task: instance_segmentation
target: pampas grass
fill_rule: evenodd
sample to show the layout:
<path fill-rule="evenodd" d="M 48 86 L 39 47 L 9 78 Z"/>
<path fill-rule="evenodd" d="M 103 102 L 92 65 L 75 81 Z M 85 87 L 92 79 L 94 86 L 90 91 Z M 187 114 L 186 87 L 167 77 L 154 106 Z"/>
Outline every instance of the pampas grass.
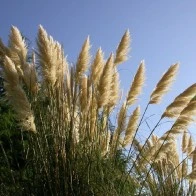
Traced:
<path fill-rule="evenodd" d="M 140 115 L 140 107 L 138 106 L 134 111 L 130 118 L 129 119 L 129 120 L 126 131 L 125 132 L 125 136 L 124 140 L 123 145 L 126 146 L 131 143 L 132 143 L 133 137 L 137 128 L 138 124 L 138 122 Z"/>
<path fill-rule="evenodd" d="M 103 72 L 100 79 L 98 90 L 99 94 L 98 95 L 98 106 L 101 107 L 106 106 L 109 102 L 110 97 L 111 93 L 111 86 L 113 71 L 113 54 L 111 54 L 106 63 L 104 67 Z"/>
<path fill-rule="evenodd" d="M 175 78 L 177 71 L 179 67 L 179 65 L 177 64 L 175 64 L 171 66 L 170 67 L 167 71 L 162 77 L 156 86 L 152 93 L 150 97 L 150 102 L 148 103 L 153 104 L 161 103 L 160 102 L 164 94 L 168 92 L 170 87 L 172 84 Z"/>
<path fill-rule="evenodd" d="M 90 40 L 88 36 L 84 43 L 82 47 L 81 51 L 78 57 L 76 65 L 76 78 L 77 78 L 83 74 L 88 68 L 88 67 L 90 60 L 90 56 L 89 52 L 90 48 Z"/>
<path fill-rule="evenodd" d="M 194 97 L 196 90 L 196 84 L 194 84 L 188 88 L 183 92 L 175 98 L 175 99 L 166 109 L 162 116 L 162 117 L 166 117 L 173 118 L 180 116 L 179 115 L 182 111 L 192 99 Z"/>
<path fill-rule="evenodd" d="M 38 31 L 37 50 L 33 56 L 32 62 L 27 62 L 28 50 L 19 30 L 15 27 L 11 27 L 10 39 L 8 48 L 0 41 L 0 58 L 4 72 L 6 99 L 13 109 L 20 126 L 28 133 L 28 144 L 24 144 L 23 153 L 28 164 L 22 173 L 28 180 L 22 183 L 18 182 L 16 177 L 12 175 L 14 191 L 20 189 L 21 194 L 28 195 L 120 195 L 177 195 L 194 194 L 195 184 L 190 182 L 195 180 L 195 146 L 192 136 L 187 133 L 189 126 L 195 120 L 196 102 L 191 98 L 195 97 L 195 83 L 178 96 L 174 100 L 165 110 L 162 116 L 145 141 L 139 139 L 139 134 L 141 130 L 145 132 L 141 127 L 145 121 L 149 129 L 146 113 L 151 104 L 160 103 L 162 98 L 169 90 L 176 76 L 179 65 L 175 64 L 170 67 L 157 84 L 150 97 L 150 101 L 142 114 L 138 105 L 129 117 L 131 107 L 136 101 L 141 93 L 145 78 L 145 68 L 144 61 L 141 62 L 135 75 L 125 100 L 120 104 L 119 94 L 120 90 L 119 74 L 116 66 L 127 60 L 130 46 L 130 32 L 126 31 L 119 44 L 115 56 L 112 52 L 105 63 L 103 50 L 98 49 L 96 54 L 91 59 L 89 37 L 85 40 L 75 65 L 70 65 L 64 54 L 63 47 L 49 35 L 41 25 Z M 175 119 L 170 129 L 159 136 L 154 135 L 155 130 L 166 117 Z M 182 141 L 182 152 L 178 152 L 177 145 L 179 135 L 183 136 Z M 189 169 L 187 160 L 193 163 L 192 172 L 187 176 Z M 5 187 L 0 191 L 11 194 Z M 110 120 L 116 115 L 116 123 Z M 0 146 L 6 159 L 6 154 L 3 147 Z M 38 67 L 42 72 L 36 72 Z M 5 181 L 2 187 L 6 186 Z"/>
<path fill-rule="evenodd" d="M 129 91 L 127 98 L 127 105 L 131 105 L 137 100 L 137 96 L 141 93 L 143 85 L 144 85 L 145 77 L 145 70 L 144 61 L 141 61 L 141 63 L 134 78 Z"/>
<path fill-rule="evenodd" d="M 5 82 L 4 86 L 6 90 L 6 97 L 7 99 L 14 108 L 15 112 L 17 113 L 17 117 L 24 130 L 28 130 L 34 132 L 36 132 L 36 127 L 34 123 L 34 116 L 29 102 L 26 96 L 24 91 L 21 87 L 19 83 L 19 77 L 16 69 L 14 64 L 10 58 L 6 56 L 5 55 L 4 68 L 5 78 L 6 82 Z"/>
<path fill-rule="evenodd" d="M 121 63 L 122 63 L 128 59 L 128 53 L 130 49 L 129 46 L 130 48 L 130 34 L 128 29 L 123 36 L 120 42 L 116 51 L 116 55 L 115 59 L 114 64 L 117 65 Z"/>

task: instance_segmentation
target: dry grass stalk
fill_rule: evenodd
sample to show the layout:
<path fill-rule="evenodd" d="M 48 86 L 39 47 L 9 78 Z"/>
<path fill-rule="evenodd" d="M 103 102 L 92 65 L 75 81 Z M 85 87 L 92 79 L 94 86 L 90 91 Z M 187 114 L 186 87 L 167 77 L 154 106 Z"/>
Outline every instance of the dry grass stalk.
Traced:
<path fill-rule="evenodd" d="M 161 159 L 166 159 L 167 155 L 167 153 L 171 150 L 173 146 L 173 142 L 168 142 L 164 144 L 160 146 L 161 147 L 157 149 L 156 153 L 154 153 L 154 158 L 151 160 L 157 162 L 163 160 Z"/>
<path fill-rule="evenodd" d="M 131 87 L 128 94 L 127 99 L 127 105 L 131 105 L 136 101 L 139 94 L 141 93 L 143 85 L 144 85 L 145 77 L 145 70 L 144 61 L 141 61 L 140 65 L 135 76 L 131 85 Z"/>
<path fill-rule="evenodd" d="M 186 177 L 188 172 L 188 167 L 185 159 L 182 163 L 182 178 Z"/>
<path fill-rule="evenodd" d="M 56 66 L 57 62 L 56 61 L 57 57 L 55 53 L 56 49 L 56 44 L 51 36 L 50 37 L 41 25 L 40 25 L 38 34 L 38 38 L 37 43 L 39 51 L 39 62 L 41 66 L 42 69 L 43 79 L 46 84 L 46 85 L 51 86 L 53 87 L 57 79 L 56 74 Z"/>
<path fill-rule="evenodd" d="M 65 75 L 65 73 L 67 77 L 68 75 L 68 64 L 67 59 L 68 58 L 64 57 L 64 52 L 62 47 L 57 41 L 56 43 L 56 48 L 55 46 L 56 50 L 56 82 L 58 86 L 64 83 Z"/>
<path fill-rule="evenodd" d="M 115 148 L 117 144 L 119 144 L 120 139 L 121 141 L 120 137 L 120 134 L 125 130 L 126 126 L 126 119 L 127 115 L 126 117 L 127 109 L 126 103 L 125 101 L 122 105 L 118 114 L 117 124 L 117 128 L 115 129 L 112 141 L 112 146 Z"/>
<path fill-rule="evenodd" d="M 100 79 L 100 82 L 98 88 L 98 107 L 100 108 L 107 105 L 109 102 L 109 100 L 111 92 L 111 86 L 112 80 L 113 68 L 113 55 L 112 53 L 106 63 L 105 67 L 104 67 L 102 75 Z"/>
<path fill-rule="evenodd" d="M 137 130 L 138 122 L 140 115 L 140 107 L 138 106 L 133 112 L 129 119 L 129 120 L 125 133 L 124 141 L 123 142 L 123 146 L 125 147 L 130 144 L 131 144 L 136 131 Z"/>
<path fill-rule="evenodd" d="M 189 137 L 189 141 L 187 149 L 187 153 L 190 157 L 191 155 L 191 154 L 194 150 L 195 148 L 193 140 L 191 136 Z"/>
<path fill-rule="evenodd" d="M 182 111 L 192 99 L 196 94 L 196 84 L 194 84 L 188 88 L 182 93 L 176 97 L 174 101 L 168 106 L 162 116 L 162 118 L 164 117 L 175 118 L 179 116 Z"/>
<path fill-rule="evenodd" d="M 182 151 L 184 154 L 187 150 L 189 140 L 188 135 L 189 134 L 185 131 L 183 134 L 182 139 Z"/>
<path fill-rule="evenodd" d="M 175 78 L 176 74 L 178 70 L 179 65 L 177 64 L 173 64 L 175 65 L 172 65 L 162 77 L 161 79 L 156 86 L 152 93 L 150 97 L 150 102 L 148 103 L 152 104 L 156 104 L 160 102 L 164 94 L 168 92 Z"/>
<path fill-rule="evenodd" d="M 192 161 L 192 169 L 193 171 L 196 170 L 196 146 L 193 152 L 192 150 L 192 158 L 193 156 Z"/>
<path fill-rule="evenodd" d="M 181 130 L 182 131 L 186 131 L 188 127 L 190 124 L 191 123 L 195 121 L 194 117 L 196 114 L 196 101 L 191 101 L 182 111 L 174 124 L 172 129 L 174 134 Z"/>
<path fill-rule="evenodd" d="M 83 112 L 87 110 L 87 97 L 88 99 L 87 94 L 87 86 L 88 80 L 87 75 L 86 77 L 85 75 L 81 77 L 80 82 L 80 101 L 81 111 L 83 111 Z"/>
<path fill-rule="evenodd" d="M 6 54 L 7 56 L 11 56 L 9 55 L 10 53 L 10 52 L 9 48 L 5 46 L 1 39 L 0 40 L 0 59 L 2 62 Z"/>
<path fill-rule="evenodd" d="M 194 182 L 192 183 L 196 183 L 196 170 L 192 171 L 189 175 L 188 174 L 186 178 L 190 180 L 188 181 Z"/>
<path fill-rule="evenodd" d="M 10 58 L 6 56 L 5 59 L 4 66 L 4 70 L 6 82 L 5 81 L 4 86 L 6 90 L 6 96 L 8 100 L 14 109 L 17 114 L 17 117 L 21 124 L 24 130 L 28 130 L 34 132 L 36 132 L 36 128 L 34 122 L 34 116 L 31 110 L 31 107 L 29 102 L 25 94 L 25 93 L 19 83 L 19 77 L 16 69 L 14 64 Z"/>
<path fill-rule="evenodd" d="M 104 55 L 101 49 L 102 48 L 99 48 L 96 54 L 95 58 L 91 67 L 90 79 L 90 83 L 91 83 L 95 86 L 97 85 L 99 81 L 102 74 L 102 73 L 104 66 L 105 62 L 104 59 Z"/>
<path fill-rule="evenodd" d="M 90 62 L 90 55 L 89 51 L 91 46 L 90 45 L 90 40 L 88 36 L 84 43 L 82 47 L 81 51 L 78 57 L 76 65 L 76 79 L 78 80 L 81 75 L 84 74 L 87 69 Z"/>
<path fill-rule="evenodd" d="M 106 134 L 102 139 L 102 148 L 101 146 L 102 153 L 101 151 L 102 156 L 105 156 L 109 151 L 109 149 L 110 145 L 109 145 L 111 137 L 110 131 L 107 131 Z"/>
<path fill-rule="evenodd" d="M 11 52 L 11 56 L 10 57 L 12 60 L 16 65 L 20 65 L 23 66 L 23 65 L 26 61 L 27 53 L 27 49 L 26 44 L 20 32 L 16 27 L 12 26 L 10 36 L 9 44 Z"/>
<path fill-rule="evenodd" d="M 128 58 L 128 53 L 130 49 L 130 33 L 128 29 L 123 36 L 116 51 L 116 56 L 114 62 L 115 65 L 117 65 L 127 60 Z"/>
<path fill-rule="evenodd" d="M 167 157 L 167 161 L 170 162 L 168 161 L 172 162 L 172 163 L 176 168 L 179 164 L 179 160 L 180 160 L 178 151 L 177 150 L 177 144 L 176 140 L 172 140 L 174 141 L 171 141 L 171 148 L 168 148 Z"/>
<path fill-rule="evenodd" d="M 112 78 L 112 80 L 111 91 L 109 104 L 111 108 L 112 107 L 116 105 L 118 103 L 119 99 L 119 88 L 120 84 L 119 80 L 119 76 L 118 72 L 116 68 L 114 68 L 113 73 L 114 71 Z"/>
<path fill-rule="evenodd" d="M 158 141 L 159 140 L 158 136 L 157 136 L 153 134 L 152 135 L 151 139 L 154 146 Z"/>
<path fill-rule="evenodd" d="M 117 126 L 118 124 L 117 128 L 119 134 L 120 133 L 124 130 L 125 130 L 126 124 L 126 119 L 127 115 L 126 117 L 127 107 L 125 101 L 121 107 L 120 112 L 119 110 L 118 121 L 118 122 Z"/>
<path fill-rule="evenodd" d="M 35 68 L 30 64 L 26 62 L 27 58 L 27 49 L 25 41 L 20 32 L 16 27 L 12 26 L 10 35 L 9 46 L 9 55 L 8 55 L 14 63 L 15 65 L 20 78 L 21 79 L 23 80 L 29 90 L 33 92 L 36 92 L 37 88 L 37 79 L 35 71 Z"/>
<path fill-rule="evenodd" d="M 173 129 L 171 129 L 167 131 L 159 138 L 159 142 L 162 142 L 166 140 L 168 141 L 176 139 L 175 138 L 173 133 Z M 177 132 L 180 133 L 182 132 Z"/>
<path fill-rule="evenodd" d="M 90 104 L 91 104 L 90 107 L 90 121 L 89 125 L 90 123 L 90 129 L 89 127 L 90 131 L 90 137 L 92 138 L 96 137 L 97 127 L 96 125 L 97 121 L 97 106 L 98 108 L 97 103 L 95 96 L 92 96 L 91 100 L 92 98 L 92 100 Z"/>

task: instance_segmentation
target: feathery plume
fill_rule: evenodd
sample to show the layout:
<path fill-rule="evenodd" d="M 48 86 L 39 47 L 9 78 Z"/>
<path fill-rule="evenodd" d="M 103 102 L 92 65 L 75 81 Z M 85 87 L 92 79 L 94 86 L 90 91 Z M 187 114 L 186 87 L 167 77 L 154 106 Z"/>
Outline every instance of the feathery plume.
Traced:
<path fill-rule="evenodd" d="M 67 71 L 68 73 L 68 64 L 67 59 L 68 58 L 64 57 L 64 52 L 62 46 L 57 42 L 55 43 L 56 55 L 56 79 L 57 85 L 61 85 L 64 81 L 65 73 L 68 74 Z"/>
<path fill-rule="evenodd" d="M 168 92 L 175 78 L 177 71 L 179 67 L 179 65 L 177 64 L 175 64 L 171 66 L 170 67 L 167 71 L 162 77 L 161 79 L 156 86 L 152 93 L 150 97 L 150 102 L 148 103 L 152 104 L 156 104 L 160 102 L 164 94 Z"/>
<path fill-rule="evenodd" d="M 161 160 L 166 158 L 168 152 L 172 149 L 173 145 L 173 142 L 168 142 L 164 144 L 159 147 L 154 156 L 155 162 L 157 162 Z"/>
<path fill-rule="evenodd" d="M 153 143 L 152 143 L 151 139 L 149 139 L 146 141 L 147 147 L 145 148 L 149 148 L 153 147 Z"/>
<path fill-rule="evenodd" d="M 36 128 L 34 122 L 34 116 L 31 110 L 31 107 L 25 93 L 21 87 L 19 83 L 19 77 L 17 71 L 13 62 L 10 58 L 6 56 L 5 59 L 4 64 L 4 68 L 5 78 L 6 82 L 4 84 L 5 90 L 6 88 L 6 96 L 8 100 L 13 107 L 16 113 L 17 113 L 17 117 L 20 122 L 21 126 L 25 129 L 23 130 L 28 130 L 34 132 L 36 132 Z"/>
<path fill-rule="evenodd" d="M 24 81 L 29 90 L 33 93 L 36 93 L 38 90 L 38 82 L 37 75 L 36 71 L 35 64 L 31 63 L 25 63 L 25 65 L 26 69 L 24 69 L 23 76 Z"/>
<path fill-rule="evenodd" d="M 30 85 L 31 79 L 30 81 L 31 77 L 32 68 L 29 63 L 26 62 L 27 58 L 27 49 L 25 41 L 20 32 L 16 27 L 12 26 L 10 35 L 9 46 L 9 55 L 11 59 L 14 63 L 16 67 L 16 69 L 19 75 L 20 79 L 22 79 L 26 85 L 29 90 L 33 90 L 31 89 L 30 89 L 32 85 Z"/>
<path fill-rule="evenodd" d="M 126 103 L 125 101 L 121 107 L 118 117 L 118 126 L 117 127 L 118 133 L 120 133 L 125 129 L 126 123 L 126 116 L 127 108 Z"/>
<path fill-rule="evenodd" d="M 99 108 L 100 108 L 108 104 L 109 103 L 109 99 L 111 91 L 112 74 L 114 73 L 112 72 L 113 66 L 113 55 L 112 53 L 106 63 L 105 67 L 104 67 L 102 75 L 100 79 L 100 82 L 98 88 L 99 95 L 98 100 L 98 104 Z"/>
<path fill-rule="evenodd" d="M 187 164 L 185 159 L 182 163 L 182 177 L 188 176 L 187 175 L 188 169 Z"/>
<path fill-rule="evenodd" d="M 128 29 L 123 36 L 116 51 L 116 55 L 115 59 L 114 64 L 117 65 L 127 60 L 128 58 L 128 53 L 130 49 L 130 33 Z"/>
<path fill-rule="evenodd" d="M 180 132 L 178 129 L 174 130 L 173 129 L 172 127 L 171 129 L 167 131 L 159 138 L 159 142 L 166 141 L 164 140 L 170 141 L 175 139 L 175 135 L 179 133 L 181 133 L 181 129 Z"/>
<path fill-rule="evenodd" d="M 188 134 L 185 130 L 182 137 L 182 152 L 185 153 L 187 149 L 189 140 L 188 135 Z"/>
<path fill-rule="evenodd" d="M 158 141 L 159 140 L 158 136 L 157 136 L 153 134 L 152 135 L 151 139 L 154 146 Z"/>
<path fill-rule="evenodd" d="M 188 126 L 189 126 L 190 123 L 194 122 L 194 117 L 196 114 L 196 101 L 192 100 L 194 101 L 190 101 L 190 102 L 182 111 L 174 124 L 172 129 L 175 131 L 176 130 L 180 130 L 180 128 L 183 132 L 183 130 L 186 131 Z"/>
<path fill-rule="evenodd" d="M 9 43 L 11 51 L 11 56 L 10 56 L 12 60 L 16 65 L 20 65 L 21 63 L 24 64 L 26 62 L 27 50 L 26 44 L 20 32 L 17 27 L 12 26 L 11 29 L 10 38 Z"/>
<path fill-rule="evenodd" d="M 105 156 L 109 150 L 109 145 L 111 136 L 110 131 L 107 131 L 105 135 L 104 136 L 103 138 L 102 136 L 102 150 L 101 148 L 102 152 L 102 154 L 101 152 L 102 156 Z"/>
<path fill-rule="evenodd" d="M 48 35 L 46 31 L 44 30 L 42 26 L 40 26 L 38 34 L 38 38 L 37 43 L 39 51 L 38 58 L 39 56 L 39 61 L 41 66 L 44 80 L 46 84 L 53 87 L 56 83 L 56 85 L 60 85 L 64 79 L 65 72 L 68 68 L 68 64 L 65 57 L 64 58 L 64 53 L 62 47 L 58 42 L 54 41 L 52 37 Z"/>
<path fill-rule="evenodd" d="M 174 101 L 168 106 L 162 116 L 162 118 L 164 117 L 175 118 L 179 116 L 182 111 L 192 99 L 196 94 L 196 84 L 194 84 L 188 88 L 182 93 L 176 97 Z"/>
<path fill-rule="evenodd" d="M 134 111 L 129 120 L 127 128 L 125 132 L 125 135 L 123 145 L 126 146 L 131 143 L 132 143 L 133 137 L 135 133 L 136 129 L 137 131 L 138 122 L 140 115 L 140 107 L 138 106 Z"/>
<path fill-rule="evenodd" d="M 137 100 L 137 96 L 141 93 L 143 85 L 144 85 L 145 77 L 145 68 L 144 61 L 141 61 L 140 65 L 134 78 L 130 89 L 128 94 L 127 101 L 127 105 L 131 105 L 132 104 Z"/>
<path fill-rule="evenodd" d="M 191 155 L 191 154 L 194 150 L 195 149 L 192 137 L 190 135 L 189 140 L 189 141 L 187 149 L 187 154 L 190 155 Z"/>
<path fill-rule="evenodd" d="M 126 114 L 127 110 L 126 102 L 125 101 L 122 105 L 118 114 L 117 124 L 117 128 L 115 129 L 112 141 L 112 145 L 113 147 L 116 146 L 117 142 L 119 142 L 120 138 L 120 134 L 125 130 L 126 126 L 126 116 L 127 118 Z"/>
<path fill-rule="evenodd" d="M 76 67 L 76 76 L 77 80 L 82 74 L 84 74 L 88 67 L 90 60 L 90 55 L 89 51 L 91 46 L 90 45 L 90 41 L 89 36 L 88 36 L 83 45 L 81 51 L 77 60 Z"/>
<path fill-rule="evenodd" d="M 0 38 L 0 61 L 4 62 L 3 61 L 3 60 L 5 56 L 5 55 L 10 56 L 10 49 L 4 45 L 4 44 Z"/>
<path fill-rule="evenodd" d="M 192 170 L 196 170 L 196 147 L 192 153 L 192 158 L 193 156 L 192 161 Z"/>
<path fill-rule="evenodd" d="M 189 181 L 196 183 L 196 170 L 193 170 L 189 175 L 188 174 L 186 178 L 190 180 Z"/>
<path fill-rule="evenodd" d="M 46 84 L 50 86 L 54 86 L 55 83 L 57 78 L 56 77 L 56 56 L 55 51 L 56 51 L 55 47 L 55 43 L 52 37 L 47 34 L 47 33 L 41 25 L 40 25 L 38 33 L 38 38 L 37 43 L 39 51 L 39 62 L 41 66 L 42 70 L 43 78 Z"/>
<path fill-rule="evenodd" d="M 86 109 L 87 105 L 87 84 L 88 80 L 87 76 L 82 76 L 80 80 L 80 92 L 81 90 L 80 95 L 80 103 L 82 111 L 84 111 Z"/>
<path fill-rule="evenodd" d="M 116 68 L 114 68 L 113 73 L 114 71 L 112 78 L 111 92 L 110 96 L 110 100 L 109 105 L 112 107 L 116 105 L 119 99 L 119 88 L 120 84 L 119 80 L 119 76 L 118 72 Z"/>
<path fill-rule="evenodd" d="M 99 48 L 96 54 L 95 58 L 91 67 L 90 80 L 91 83 L 93 83 L 93 85 L 97 85 L 98 81 L 99 82 L 104 66 L 105 62 L 104 61 L 104 55 L 101 49 L 102 48 Z"/>

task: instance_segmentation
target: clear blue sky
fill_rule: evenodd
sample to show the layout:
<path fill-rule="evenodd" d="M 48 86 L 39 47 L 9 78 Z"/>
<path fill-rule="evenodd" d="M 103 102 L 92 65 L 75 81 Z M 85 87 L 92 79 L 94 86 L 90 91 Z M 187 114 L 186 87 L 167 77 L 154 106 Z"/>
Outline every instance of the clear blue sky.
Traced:
<path fill-rule="evenodd" d="M 135 0 L 54 0 L 1 0 L 0 23 L 0 36 L 6 43 L 11 24 L 17 26 L 22 32 L 27 37 L 34 42 L 37 32 L 39 24 L 42 24 L 47 31 L 57 40 L 63 44 L 69 61 L 75 62 L 83 41 L 90 34 L 93 54 L 97 48 L 101 46 L 107 57 L 110 52 L 115 50 L 118 43 L 125 30 L 129 28 L 132 39 L 131 52 L 129 61 L 119 67 L 121 79 L 121 84 L 125 93 L 128 89 L 131 81 L 141 59 L 145 59 L 147 70 L 147 79 L 145 88 L 140 103 L 143 108 L 151 91 L 164 71 L 172 64 L 176 62 L 180 62 L 180 71 L 172 90 L 164 99 L 163 104 L 152 108 L 151 113 L 159 114 L 163 111 L 163 107 L 187 87 L 196 81 L 196 0 L 190 0 Z"/>

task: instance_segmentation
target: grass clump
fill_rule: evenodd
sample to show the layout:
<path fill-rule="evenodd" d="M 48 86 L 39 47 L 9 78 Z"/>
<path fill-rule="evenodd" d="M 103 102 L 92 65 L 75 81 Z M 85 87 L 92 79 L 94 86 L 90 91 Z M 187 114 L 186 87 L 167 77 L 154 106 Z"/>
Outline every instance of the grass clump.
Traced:
<path fill-rule="evenodd" d="M 145 79 L 145 63 L 141 61 L 126 98 L 117 115 L 117 122 L 113 128 L 110 123 L 110 118 L 120 100 L 119 87 L 119 78 L 117 66 L 127 60 L 130 42 L 129 30 L 125 32 L 118 46 L 115 54 L 111 54 L 108 59 L 105 59 L 102 50 L 98 49 L 94 59 L 91 59 L 89 37 L 85 40 L 75 65 L 70 65 L 65 57 L 62 46 L 56 41 L 40 26 L 37 39 L 37 48 L 29 63 L 27 46 L 19 31 L 16 27 L 12 27 L 8 47 L 0 41 L 0 58 L 3 69 L 4 84 L 6 101 L 11 106 L 15 113 L 17 123 L 20 127 L 22 147 L 19 151 L 23 153 L 24 166 L 17 169 L 20 174 L 20 180 L 14 175 L 8 158 L 9 154 L 5 150 L 5 145 L 1 144 L 1 148 L 4 157 L 7 161 L 7 166 L 12 180 L 1 176 L 1 193 L 9 195 L 17 192 L 22 195 L 135 195 L 177 195 L 194 194 L 195 168 L 195 153 L 191 136 L 189 142 L 185 142 L 185 136 L 183 136 L 183 148 L 184 158 L 180 160 L 176 145 L 177 135 L 187 135 L 188 125 L 194 121 L 196 106 L 196 101 L 192 99 L 196 92 L 196 84 L 194 84 L 177 97 L 172 104 L 168 106 L 158 122 L 154 127 L 146 140 L 141 142 L 138 139 L 138 132 L 144 119 L 147 110 L 150 105 L 159 103 L 172 84 L 178 70 L 179 64 L 171 65 L 159 81 L 152 93 L 146 108 L 142 116 L 138 105 L 128 119 L 129 108 L 135 103 L 142 90 Z M 164 118 L 176 118 L 171 129 L 159 137 L 152 134 Z M 191 172 L 186 173 L 187 162 L 192 162 L 193 166 Z"/>

